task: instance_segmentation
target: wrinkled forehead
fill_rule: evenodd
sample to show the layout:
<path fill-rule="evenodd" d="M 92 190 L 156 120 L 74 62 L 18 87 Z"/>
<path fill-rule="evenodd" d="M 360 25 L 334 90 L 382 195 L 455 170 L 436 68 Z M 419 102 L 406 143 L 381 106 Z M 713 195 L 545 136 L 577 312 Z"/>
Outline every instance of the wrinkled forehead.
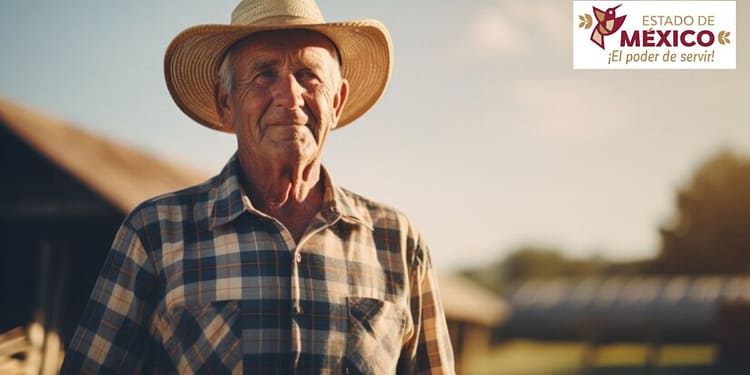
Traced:
<path fill-rule="evenodd" d="M 328 52 L 328 55 L 341 66 L 341 62 L 337 47 L 329 38 L 322 34 L 311 30 L 301 30 L 294 29 L 290 30 L 279 30 L 259 32 L 251 35 L 241 40 L 233 45 L 230 50 L 234 56 L 242 58 L 252 58 L 254 52 L 264 50 L 268 51 L 287 52 L 300 52 L 305 50 L 309 50 L 313 47 L 321 48 Z"/>

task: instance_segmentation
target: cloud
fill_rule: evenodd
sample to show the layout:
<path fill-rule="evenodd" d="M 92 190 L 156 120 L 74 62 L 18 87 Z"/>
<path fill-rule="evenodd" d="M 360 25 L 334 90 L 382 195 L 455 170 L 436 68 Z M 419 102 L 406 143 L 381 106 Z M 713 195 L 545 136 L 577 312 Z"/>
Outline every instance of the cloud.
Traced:
<path fill-rule="evenodd" d="M 484 52 L 497 53 L 509 55 L 517 55 L 531 52 L 545 53 L 551 48 L 555 50 L 569 50 L 571 46 L 571 19 L 572 7 L 570 3 L 557 0 L 547 0 L 543 1 L 503 1 L 490 8 L 480 9 L 471 24 L 471 38 L 474 46 Z"/>
<path fill-rule="evenodd" d="M 545 1 L 514 1 L 506 2 L 504 7 L 510 18 L 517 19 L 531 30 L 544 42 L 546 47 L 554 47 L 562 49 L 566 49 L 570 48 L 572 41 L 571 21 L 572 7 L 571 3 L 566 1 L 552 0 Z"/>
<path fill-rule="evenodd" d="M 527 52 L 530 44 L 527 35 L 501 13 L 494 11 L 485 11 L 478 15 L 474 21 L 472 27 L 472 38 L 475 46 L 483 51 L 497 53 L 514 54 Z"/>
<path fill-rule="evenodd" d="M 559 80 L 539 80 L 521 81 L 514 88 L 513 95 L 517 103 L 521 116 L 533 136 L 546 137 L 575 141 L 586 141 L 606 135 L 623 128 L 633 121 L 625 108 L 630 108 L 627 97 L 618 93 L 615 87 L 600 87 L 592 82 L 568 79 Z"/>

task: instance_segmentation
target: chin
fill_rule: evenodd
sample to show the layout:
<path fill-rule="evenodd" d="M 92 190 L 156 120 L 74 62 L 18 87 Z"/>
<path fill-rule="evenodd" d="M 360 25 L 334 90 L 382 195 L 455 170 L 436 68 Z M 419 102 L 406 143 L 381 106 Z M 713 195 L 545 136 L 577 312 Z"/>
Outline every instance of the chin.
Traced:
<path fill-rule="evenodd" d="M 313 159 L 316 153 L 315 150 L 312 150 L 306 147 L 284 147 L 278 154 L 279 160 L 281 160 L 288 164 L 290 163 L 299 164 L 306 164 Z"/>

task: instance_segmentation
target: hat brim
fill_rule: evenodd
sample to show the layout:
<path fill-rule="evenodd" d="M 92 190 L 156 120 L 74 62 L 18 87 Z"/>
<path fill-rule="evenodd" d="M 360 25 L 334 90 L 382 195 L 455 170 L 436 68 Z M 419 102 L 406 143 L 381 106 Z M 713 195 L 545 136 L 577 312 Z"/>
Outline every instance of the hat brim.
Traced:
<path fill-rule="evenodd" d="M 223 127 L 216 110 L 214 95 L 214 91 L 218 68 L 227 50 L 235 43 L 251 34 L 263 31 L 291 29 L 302 29 L 316 31 L 331 39 L 338 48 L 342 62 L 342 76 L 349 81 L 349 96 L 336 128 L 345 126 L 368 111 L 382 95 L 387 85 L 392 69 L 392 44 L 385 26 L 375 19 L 358 21 L 316 24 L 292 24 L 255 26 L 229 25 L 199 25 L 185 30 L 174 39 L 167 49 L 164 62 L 166 84 L 173 99 L 181 110 L 200 124 L 219 131 L 232 132 L 234 130 Z"/>

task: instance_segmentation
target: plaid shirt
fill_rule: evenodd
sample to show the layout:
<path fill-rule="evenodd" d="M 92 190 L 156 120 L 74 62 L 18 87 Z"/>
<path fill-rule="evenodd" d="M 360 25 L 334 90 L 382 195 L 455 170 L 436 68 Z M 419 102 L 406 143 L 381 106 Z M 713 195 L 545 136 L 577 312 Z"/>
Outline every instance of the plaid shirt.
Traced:
<path fill-rule="evenodd" d="M 333 185 L 324 171 L 325 197 L 322 208 L 298 244 L 280 222 L 254 208 L 238 183 L 239 164 L 235 155 L 220 174 L 200 185 L 143 202 L 125 220 L 119 230 L 65 358 L 62 373 L 94 373 L 252 373 L 305 374 L 316 373 L 375 374 L 410 373 L 440 374 L 454 372 L 453 356 L 444 315 L 426 245 L 404 215 Z"/>

